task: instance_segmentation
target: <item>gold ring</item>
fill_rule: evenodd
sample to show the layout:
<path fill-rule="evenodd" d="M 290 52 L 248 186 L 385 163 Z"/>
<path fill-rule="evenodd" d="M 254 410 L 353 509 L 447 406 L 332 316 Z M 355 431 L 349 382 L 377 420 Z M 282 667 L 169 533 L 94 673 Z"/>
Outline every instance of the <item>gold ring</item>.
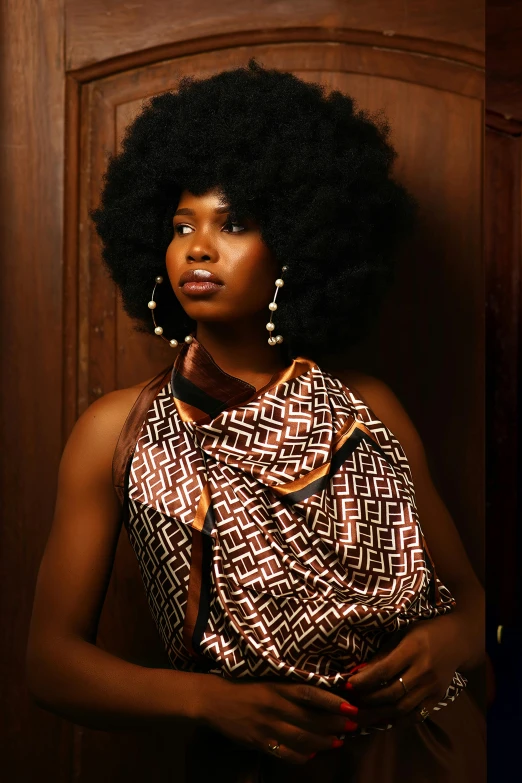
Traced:
<path fill-rule="evenodd" d="M 421 722 L 423 722 L 429 715 L 430 714 L 428 710 L 424 707 L 422 707 L 419 713 L 419 714 L 421 718 Z"/>
<path fill-rule="evenodd" d="M 409 693 L 409 690 L 405 684 L 403 680 L 402 676 L 401 676 L 398 678 L 403 688 L 406 695 Z"/>
<path fill-rule="evenodd" d="M 280 746 L 281 745 L 277 742 L 271 743 L 273 742 L 269 742 L 268 744 L 268 748 L 269 752 L 276 756 L 280 758 L 281 757 L 279 752 Z"/>

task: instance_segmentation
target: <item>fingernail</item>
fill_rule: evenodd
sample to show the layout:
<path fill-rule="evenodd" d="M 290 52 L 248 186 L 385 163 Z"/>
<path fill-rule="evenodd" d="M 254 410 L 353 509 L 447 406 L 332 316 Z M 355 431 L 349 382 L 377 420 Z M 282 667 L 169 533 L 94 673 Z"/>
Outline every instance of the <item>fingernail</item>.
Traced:
<path fill-rule="evenodd" d="M 350 670 L 350 676 L 353 675 L 360 670 L 368 665 L 367 663 L 362 663 L 357 665 Z"/>
<path fill-rule="evenodd" d="M 347 681 L 345 684 L 345 688 L 348 690 L 353 690 L 353 686 L 354 687 L 351 682 Z"/>
<path fill-rule="evenodd" d="M 332 748 L 334 748 L 334 749 L 342 747 L 344 745 L 344 741 L 339 739 L 335 738 L 332 743 Z"/>
<path fill-rule="evenodd" d="M 315 752 L 311 754 L 310 753 L 309 759 L 312 759 L 314 756 L 315 758 L 316 752 Z"/>
<path fill-rule="evenodd" d="M 347 702 L 342 702 L 339 708 L 342 713 L 347 714 L 353 716 L 357 715 L 358 711 L 358 708 L 352 705 Z"/>
<path fill-rule="evenodd" d="M 355 731 L 358 727 L 357 723 L 354 722 L 350 720 L 347 720 L 344 727 L 345 731 L 349 731 L 350 732 Z"/>

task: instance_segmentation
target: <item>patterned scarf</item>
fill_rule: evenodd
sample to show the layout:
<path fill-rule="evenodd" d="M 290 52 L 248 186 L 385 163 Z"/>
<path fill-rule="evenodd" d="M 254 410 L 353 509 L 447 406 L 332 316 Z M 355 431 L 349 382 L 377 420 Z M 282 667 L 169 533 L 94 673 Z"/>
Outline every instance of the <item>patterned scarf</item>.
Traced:
<path fill-rule="evenodd" d="M 391 635 L 405 630 L 414 622 L 452 611 L 456 601 L 437 576 L 420 528 L 410 467 L 399 441 L 352 390 L 308 358 L 298 357 L 260 390 L 220 369 L 197 339 L 181 350 L 174 363 L 144 389 L 124 428 L 115 460 L 126 480 L 115 481 L 124 502 L 125 524 L 140 567 L 150 607 L 174 669 L 210 672 L 234 679 L 285 678 L 334 689 L 342 687 L 351 668 L 372 658 Z M 455 698 L 467 681 L 457 672 L 439 708 Z"/>

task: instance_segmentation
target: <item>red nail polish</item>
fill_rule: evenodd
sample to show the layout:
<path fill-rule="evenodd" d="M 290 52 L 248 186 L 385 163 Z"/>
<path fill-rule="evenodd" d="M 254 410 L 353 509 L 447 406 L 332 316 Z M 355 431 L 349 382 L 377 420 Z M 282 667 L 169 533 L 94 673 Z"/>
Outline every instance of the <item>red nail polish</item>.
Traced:
<path fill-rule="evenodd" d="M 356 723 L 350 720 L 347 720 L 344 727 L 344 730 L 347 731 L 352 732 L 350 731 L 355 731 L 358 727 Z"/>
<path fill-rule="evenodd" d="M 348 680 L 345 684 L 345 689 L 349 690 L 353 690 L 353 686 L 354 687 Z"/>
<path fill-rule="evenodd" d="M 309 759 L 312 759 L 314 756 L 315 758 L 316 752 L 315 752 L 311 754 L 310 753 Z"/>
<path fill-rule="evenodd" d="M 332 743 L 332 748 L 336 749 L 342 747 L 344 743 L 343 740 L 342 740 L 335 738 Z"/>
<path fill-rule="evenodd" d="M 352 716 L 350 717 L 355 717 L 358 713 L 358 707 L 355 706 L 346 702 L 342 702 L 340 706 L 340 710 L 345 714 Z"/>
<path fill-rule="evenodd" d="M 354 675 L 357 672 L 368 665 L 367 663 L 362 663 L 357 665 L 350 670 L 350 676 Z"/>

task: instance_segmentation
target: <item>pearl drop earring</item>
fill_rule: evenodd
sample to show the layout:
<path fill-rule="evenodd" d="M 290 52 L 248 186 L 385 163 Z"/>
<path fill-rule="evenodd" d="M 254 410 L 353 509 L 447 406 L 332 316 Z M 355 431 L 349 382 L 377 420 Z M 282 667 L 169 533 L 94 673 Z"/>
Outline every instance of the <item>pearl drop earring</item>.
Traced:
<path fill-rule="evenodd" d="M 281 278 L 277 278 L 275 282 L 276 287 L 273 299 L 269 304 L 268 307 L 271 312 L 270 319 L 265 328 L 271 333 L 274 332 L 275 326 L 273 322 L 273 314 L 278 308 L 276 301 L 278 291 L 284 284 L 284 280 Z M 283 342 L 283 338 L 280 334 L 275 337 L 270 333 L 268 340 L 269 345 L 273 346 L 277 344 L 281 344 Z M 282 274 L 288 270 L 288 266 L 282 266 Z"/>
<path fill-rule="evenodd" d="M 173 348 L 177 347 L 179 343 L 176 339 L 168 339 L 163 336 L 163 328 L 156 323 L 154 312 L 156 308 L 157 304 L 154 299 L 155 292 L 158 285 L 163 283 L 163 277 L 158 275 L 155 279 L 155 283 L 152 294 L 151 299 L 148 303 L 148 307 L 151 311 L 152 318 L 154 325 L 154 333 L 159 336 Z M 193 343 L 193 336 L 189 334 L 184 338 L 184 342 L 188 344 Z"/>

